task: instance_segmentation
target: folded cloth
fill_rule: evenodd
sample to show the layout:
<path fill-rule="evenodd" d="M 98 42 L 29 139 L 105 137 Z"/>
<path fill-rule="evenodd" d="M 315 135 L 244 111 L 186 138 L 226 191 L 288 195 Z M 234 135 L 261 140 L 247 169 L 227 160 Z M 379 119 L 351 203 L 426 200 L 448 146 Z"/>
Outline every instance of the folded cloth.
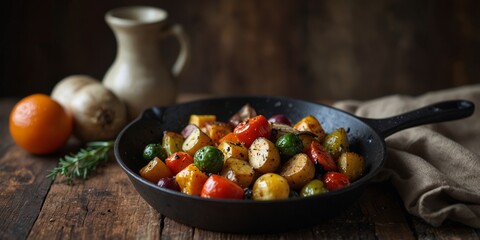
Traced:
<path fill-rule="evenodd" d="M 480 111 L 475 111 L 473 116 L 459 120 L 425 125 L 404 130 L 390 136 L 385 139 L 387 146 L 387 158 L 384 168 L 376 180 L 381 181 L 390 180 L 400 195 L 408 212 L 419 217 L 434 226 L 439 226 L 447 219 L 453 220 L 475 228 L 480 228 Z M 472 101 L 476 106 L 480 106 L 480 84 L 431 92 L 418 96 L 410 96 L 394 95 L 363 102 L 352 100 L 347 100 L 334 103 L 334 107 L 350 112 L 357 116 L 372 118 L 384 118 L 393 116 L 437 102 L 446 100 L 463 99 Z"/>

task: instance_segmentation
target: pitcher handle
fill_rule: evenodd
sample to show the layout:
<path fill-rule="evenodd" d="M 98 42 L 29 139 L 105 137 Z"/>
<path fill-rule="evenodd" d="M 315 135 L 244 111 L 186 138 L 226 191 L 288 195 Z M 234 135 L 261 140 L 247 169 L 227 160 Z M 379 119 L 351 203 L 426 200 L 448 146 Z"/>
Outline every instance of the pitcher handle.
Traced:
<path fill-rule="evenodd" d="M 179 54 L 178 55 L 172 68 L 172 73 L 174 77 L 176 77 L 180 74 L 184 67 L 189 56 L 190 47 L 189 44 L 188 38 L 181 25 L 179 24 L 168 25 L 161 34 L 161 37 L 167 37 L 172 36 L 176 37 L 179 42 L 180 46 Z"/>

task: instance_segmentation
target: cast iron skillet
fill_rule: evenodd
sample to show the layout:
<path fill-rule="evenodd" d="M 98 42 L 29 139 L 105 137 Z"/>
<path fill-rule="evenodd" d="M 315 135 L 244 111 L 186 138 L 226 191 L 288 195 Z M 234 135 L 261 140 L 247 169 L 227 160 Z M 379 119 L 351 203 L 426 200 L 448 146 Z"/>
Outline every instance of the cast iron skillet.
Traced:
<path fill-rule="evenodd" d="M 348 113 L 323 105 L 305 101 L 279 97 L 229 97 L 203 100 L 163 107 L 154 107 L 146 110 L 120 133 L 116 141 L 114 151 L 118 163 L 128 176 L 139 194 L 154 208 L 162 214 L 176 221 L 190 226 L 213 231 L 243 233 L 282 232 L 312 225 L 337 214 L 358 199 L 367 183 L 381 170 L 386 158 L 386 147 L 384 139 L 397 131 L 424 124 L 458 119 L 470 116 L 474 110 L 474 103 L 462 100 L 442 102 L 394 117 L 382 119 L 369 119 L 356 117 Z M 225 121 L 247 103 L 254 107 L 258 113 L 267 117 L 277 114 L 285 114 L 295 122 L 308 115 L 313 115 L 318 118 L 327 133 L 338 127 L 344 127 L 347 131 L 351 149 L 366 158 L 366 172 L 362 178 L 343 189 L 312 197 L 270 201 L 205 199 L 158 187 L 139 176 L 139 169 L 145 164 L 142 160 L 142 152 L 145 145 L 154 142 L 160 142 L 164 130 L 180 132 L 183 127 L 187 125 L 190 114 L 215 114 L 219 120 Z"/>

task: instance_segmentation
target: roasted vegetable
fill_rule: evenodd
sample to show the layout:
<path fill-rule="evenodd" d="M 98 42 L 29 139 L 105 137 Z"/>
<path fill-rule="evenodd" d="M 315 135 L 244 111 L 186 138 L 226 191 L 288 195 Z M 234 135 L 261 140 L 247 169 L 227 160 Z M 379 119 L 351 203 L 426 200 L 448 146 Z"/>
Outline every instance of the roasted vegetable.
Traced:
<path fill-rule="evenodd" d="M 278 138 L 276 142 L 275 141 L 275 146 L 278 148 L 280 155 L 283 159 L 288 159 L 298 153 L 302 152 L 304 148 L 302 140 L 296 135 L 292 133 L 288 133 Z"/>
<path fill-rule="evenodd" d="M 300 196 L 305 197 L 311 196 L 323 193 L 328 192 L 328 189 L 324 186 L 323 182 L 318 179 L 313 179 L 302 188 L 300 192 Z"/>
<path fill-rule="evenodd" d="M 237 185 L 237 184 L 222 176 L 214 174 L 212 174 L 207 180 L 203 186 L 200 196 L 206 198 L 234 199 L 243 199 L 244 195 L 244 189 Z"/>
<path fill-rule="evenodd" d="M 337 161 L 338 165 L 338 169 L 339 171 L 347 176 L 350 182 L 352 182 L 356 180 L 362 176 L 365 168 L 365 162 L 364 158 L 356 153 L 352 152 L 345 152 L 340 155 L 340 156 Z"/>
<path fill-rule="evenodd" d="M 220 175 L 234 182 L 243 188 L 250 186 L 253 181 L 255 176 L 255 172 L 252 166 L 246 161 L 231 157 L 225 160 L 225 161 Z"/>
<path fill-rule="evenodd" d="M 201 148 L 208 145 L 213 145 L 213 142 L 207 134 L 200 130 L 200 128 L 196 127 L 184 141 L 182 146 L 182 150 L 192 156 L 194 156 L 197 151 Z"/>
<path fill-rule="evenodd" d="M 282 165 L 278 173 L 278 174 L 286 179 L 291 189 L 295 189 L 298 190 L 302 188 L 306 184 L 314 178 L 315 174 L 315 169 L 314 165 L 311 160 L 304 153 L 300 153 L 295 155 Z"/>
<path fill-rule="evenodd" d="M 194 163 L 201 171 L 209 173 L 217 173 L 222 169 L 224 161 L 224 157 L 222 152 L 220 150 L 213 146 L 204 146 L 195 153 L 194 158 L 193 156 Z"/>
<path fill-rule="evenodd" d="M 275 141 L 282 136 L 286 134 L 291 133 L 296 135 L 302 132 L 298 130 L 293 128 L 293 127 L 288 125 L 279 123 L 271 122 L 272 130 L 271 138 L 274 142 Z M 314 135 L 313 133 L 310 134 Z"/>
<path fill-rule="evenodd" d="M 268 121 L 273 123 L 277 123 L 284 124 L 290 126 L 292 126 L 292 123 L 290 119 L 286 116 L 282 114 L 278 114 L 269 118 Z"/>
<path fill-rule="evenodd" d="M 257 171 L 261 173 L 275 172 L 279 166 L 281 162 L 280 154 L 279 154 L 278 150 L 272 142 L 266 138 L 261 137 L 256 139 L 251 145 L 248 150 L 249 162 L 252 167 Z"/>
<path fill-rule="evenodd" d="M 198 127 L 197 125 L 193 124 L 188 124 L 188 125 L 184 127 L 180 133 L 184 139 L 188 137 L 194 129 Z"/>
<path fill-rule="evenodd" d="M 334 159 L 338 158 L 342 152 L 344 152 L 348 151 L 348 139 L 347 134 L 344 128 L 337 128 L 325 137 L 323 144 L 328 152 L 331 154 Z"/>
<path fill-rule="evenodd" d="M 226 123 L 217 121 L 212 121 L 214 122 L 210 122 L 206 123 L 203 129 L 212 140 L 215 145 L 218 145 L 221 139 L 228 134 L 232 132 L 233 128 L 232 130 L 232 126 Z"/>
<path fill-rule="evenodd" d="M 245 144 L 246 147 L 249 147 L 254 140 L 260 137 L 266 138 L 270 138 L 271 134 L 272 128 L 270 124 L 266 118 L 262 115 L 258 115 L 248 119 L 240 123 L 235 127 L 234 132 L 238 139 Z"/>
<path fill-rule="evenodd" d="M 301 139 L 303 146 L 303 151 L 305 152 L 310 146 L 312 142 L 313 141 L 315 140 L 315 136 L 314 136 L 309 132 L 302 132 L 296 135 Z"/>
<path fill-rule="evenodd" d="M 255 109 L 248 104 L 246 104 L 236 113 L 231 117 L 229 121 L 232 126 L 235 127 L 241 122 L 242 122 L 250 118 L 257 116 Z"/>
<path fill-rule="evenodd" d="M 241 143 L 241 142 L 237 137 L 235 134 L 236 133 L 230 132 L 232 133 L 229 133 L 223 137 L 219 140 L 219 144 L 220 144 L 225 141 L 226 141 L 234 143 Z"/>
<path fill-rule="evenodd" d="M 171 170 L 174 174 L 176 174 L 185 168 L 189 165 L 193 163 L 193 157 L 188 154 L 184 152 L 179 151 L 169 156 L 165 159 L 165 163 Z"/>
<path fill-rule="evenodd" d="M 162 160 L 157 157 L 154 158 L 154 159 L 150 161 L 147 165 L 140 169 L 140 175 L 144 178 L 153 183 L 157 184 L 158 181 L 162 178 L 168 177 L 172 177 L 174 175 L 171 171 L 165 164 Z"/>
<path fill-rule="evenodd" d="M 300 131 L 308 131 L 314 133 L 317 137 L 317 139 L 321 141 L 325 136 L 325 132 L 319 121 L 314 116 L 310 115 L 303 118 L 292 127 Z"/>
<path fill-rule="evenodd" d="M 170 189 L 176 191 L 180 191 L 180 188 L 174 177 L 165 177 L 160 179 L 157 184 L 160 187 Z"/>
<path fill-rule="evenodd" d="M 337 171 L 337 167 L 335 162 L 331 155 L 327 152 L 325 148 L 317 141 L 312 141 L 310 146 L 307 150 L 307 154 L 312 162 L 316 165 L 321 165 L 324 170 L 327 171 Z"/>
<path fill-rule="evenodd" d="M 190 116 L 189 123 L 190 124 L 196 125 L 197 127 L 202 128 L 204 127 L 206 123 L 216 121 L 216 116 L 214 115 L 196 115 L 194 114 Z"/>
<path fill-rule="evenodd" d="M 350 184 L 350 182 L 345 174 L 338 172 L 326 172 L 322 178 L 322 180 L 326 188 L 330 191 L 332 191 L 343 188 Z"/>
<path fill-rule="evenodd" d="M 243 160 L 248 161 L 248 148 L 247 148 L 241 143 L 236 143 L 228 141 L 224 141 L 219 144 L 217 148 L 223 153 L 224 157 L 224 159 L 227 159 L 231 157 Z"/>
<path fill-rule="evenodd" d="M 275 173 L 266 173 L 258 178 L 255 182 L 252 189 L 252 198 L 255 200 L 266 200 L 285 199 L 289 197 L 290 189 L 288 182 L 285 178 Z"/>
<path fill-rule="evenodd" d="M 163 134 L 162 142 L 162 146 L 165 150 L 168 157 L 169 156 L 175 153 L 175 152 L 182 151 L 182 146 L 185 140 L 181 134 L 169 131 L 164 131 Z"/>
<path fill-rule="evenodd" d="M 200 196 L 202 189 L 204 184 L 209 177 L 193 164 L 191 164 L 188 166 L 177 174 L 176 174 L 175 178 L 182 192 L 186 194 Z"/>
<path fill-rule="evenodd" d="M 148 160 L 147 161 L 151 160 L 155 157 L 159 157 L 160 159 L 164 160 L 167 156 L 166 150 L 158 143 L 151 143 L 153 144 L 149 144 L 144 148 L 143 155 L 144 160 Z"/>

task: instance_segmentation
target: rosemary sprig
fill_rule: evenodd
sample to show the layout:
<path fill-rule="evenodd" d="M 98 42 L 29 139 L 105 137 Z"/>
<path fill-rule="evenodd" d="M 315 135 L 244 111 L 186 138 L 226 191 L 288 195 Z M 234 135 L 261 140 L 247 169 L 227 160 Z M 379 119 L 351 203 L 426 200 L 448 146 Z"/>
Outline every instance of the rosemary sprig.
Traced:
<path fill-rule="evenodd" d="M 58 166 L 50 170 L 46 178 L 53 178 L 58 175 L 66 177 L 67 184 L 72 184 L 75 178 L 81 178 L 86 179 L 91 171 L 95 171 L 97 166 L 104 162 L 108 161 L 108 154 L 114 145 L 114 141 L 96 141 L 87 143 L 85 148 L 80 149 L 78 153 L 71 153 L 67 155 L 62 158 L 60 158 Z"/>

